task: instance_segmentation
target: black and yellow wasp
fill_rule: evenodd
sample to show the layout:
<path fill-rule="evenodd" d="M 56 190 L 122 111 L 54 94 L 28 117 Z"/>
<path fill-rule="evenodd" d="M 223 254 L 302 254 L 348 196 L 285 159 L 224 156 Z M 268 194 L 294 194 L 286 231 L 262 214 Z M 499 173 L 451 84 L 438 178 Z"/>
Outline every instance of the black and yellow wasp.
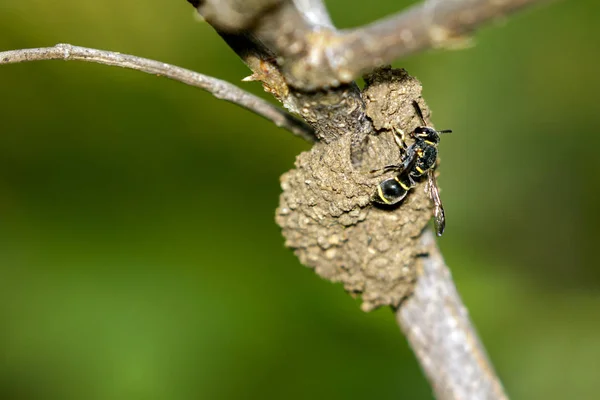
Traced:
<path fill-rule="evenodd" d="M 434 204 L 434 217 L 436 232 L 439 237 L 443 234 L 445 227 L 445 215 L 435 176 L 435 169 L 437 161 L 438 149 L 437 147 L 440 141 L 440 134 L 453 132 L 449 130 L 443 130 L 437 131 L 427 125 L 420 107 L 417 102 L 413 100 L 413 105 L 423 125 L 418 127 L 408 135 L 415 141 L 410 146 L 406 145 L 404 133 L 400 130 L 396 130 L 396 140 L 403 153 L 401 164 L 384 166 L 383 172 L 395 171 L 399 172 L 396 176 L 384 180 L 377 186 L 377 191 L 373 197 L 373 201 L 380 204 L 389 205 L 396 204 L 404 199 L 408 193 L 426 173 L 428 177 L 427 191 Z"/>

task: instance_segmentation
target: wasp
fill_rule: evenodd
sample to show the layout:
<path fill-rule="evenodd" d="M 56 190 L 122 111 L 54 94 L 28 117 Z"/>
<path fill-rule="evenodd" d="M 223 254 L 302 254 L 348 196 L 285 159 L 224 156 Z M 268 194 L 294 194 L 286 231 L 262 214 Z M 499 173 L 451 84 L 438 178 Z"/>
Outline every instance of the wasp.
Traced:
<path fill-rule="evenodd" d="M 409 136 L 414 142 L 407 147 L 404 133 L 400 130 L 396 131 L 396 142 L 404 153 L 400 164 L 384 166 L 383 172 L 398 171 L 396 176 L 384 180 L 378 185 L 376 193 L 373 197 L 373 201 L 380 204 L 389 205 L 397 204 L 405 198 L 410 190 L 415 187 L 418 181 L 426 174 L 428 178 L 427 191 L 434 205 L 434 217 L 436 232 L 439 237 L 443 234 L 445 227 L 445 215 L 438 188 L 435 175 L 435 169 L 437 162 L 438 151 L 437 147 L 440 141 L 440 134 L 451 133 L 451 130 L 442 130 L 438 131 L 427 125 L 421 109 L 416 101 L 413 101 L 413 105 L 419 118 L 423 125 L 416 128 Z"/>

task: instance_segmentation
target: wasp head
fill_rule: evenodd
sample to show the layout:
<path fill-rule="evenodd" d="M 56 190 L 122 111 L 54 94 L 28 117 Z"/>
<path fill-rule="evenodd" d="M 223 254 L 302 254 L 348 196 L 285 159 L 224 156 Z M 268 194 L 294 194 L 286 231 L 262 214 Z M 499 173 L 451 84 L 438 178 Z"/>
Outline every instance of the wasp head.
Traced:
<path fill-rule="evenodd" d="M 429 144 L 433 145 L 437 145 L 440 141 L 439 133 L 435 129 L 428 127 L 425 126 L 421 127 L 417 127 L 411 135 L 417 140 L 422 140 Z"/>

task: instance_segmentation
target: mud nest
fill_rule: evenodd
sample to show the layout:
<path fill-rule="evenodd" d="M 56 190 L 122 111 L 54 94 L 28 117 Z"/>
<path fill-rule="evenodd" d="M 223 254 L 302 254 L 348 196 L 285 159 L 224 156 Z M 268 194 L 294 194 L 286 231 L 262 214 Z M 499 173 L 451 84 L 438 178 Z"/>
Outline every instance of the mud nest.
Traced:
<path fill-rule="evenodd" d="M 286 240 L 285 244 L 293 250 L 303 264 L 314 269 L 317 274 L 333 282 L 341 282 L 349 293 L 362 297 L 362 310 L 369 311 L 384 305 L 397 306 L 411 294 L 417 275 L 417 259 L 424 251 L 417 242 L 432 216 L 430 199 L 425 191 L 425 182 L 419 183 L 397 207 L 383 207 L 374 205 L 372 198 L 378 185 L 383 179 L 393 176 L 394 172 L 380 174 L 369 171 L 398 163 L 402 154 L 394 139 L 393 128 L 399 128 L 408 133 L 421 124 L 411 103 L 416 99 L 427 116 L 428 110 L 421 97 L 421 84 L 403 70 L 386 68 L 377 71 L 367 77 L 362 95 L 366 105 L 367 116 L 371 119 L 375 132 L 368 139 L 364 148 L 363 163 L 359 169 L 354 168 L 350 161 L 351 134 L 342 135 L 340 139 L 328 144 L 320 142 L 297 157 L 294 169 L 281 176 L 282 193 L 276 219 Z"/>

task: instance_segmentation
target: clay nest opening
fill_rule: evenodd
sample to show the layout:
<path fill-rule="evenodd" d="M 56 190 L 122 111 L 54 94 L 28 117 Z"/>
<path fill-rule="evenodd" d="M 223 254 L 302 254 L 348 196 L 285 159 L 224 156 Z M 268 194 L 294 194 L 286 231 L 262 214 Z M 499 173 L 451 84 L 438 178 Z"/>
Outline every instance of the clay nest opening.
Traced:
<path fill-rule="evenodd" d="M 322 277 L 334 282 L 341 282 L 348 292 L 362 297 L 362 310 L 369 311 L 385 305 L 397 306 L 411 294 L 417 277 L 417 258 L 425 252 L 418 240 L 432 216 L 431 202 L 425 190 L 425 180 L 417 185 L 399 205 L 390 207 L 377 206 L 371 201 L 378 184 L 384 179 L 394 176 L 394 172 L 382 174 L 369 172 L 387 165 L 399 163 L 402 154 L 394 139 L 393 128 L 399 128 L 409 133 L 421 124 L 411 103 L 416 100 L 427 116 L 428 110 L 421 97 L 421 84 L 403 70 L 384 68 L 374 72 L 365 78 L 366 85 L 362 93 L 367 115 L 372 121 L 375 131 L 365 143 L 362 165 L 358 170 L 351 165 L 350 156 L 351 134 L 341 135 L 340 139 L 328 144 L 320 142 L 296 158 L 295 167 L 281 177 L 282 192 L 276 218 L 286 240 L 285 244 L 293 250 L 303 264 L 312 268 Z"/>

